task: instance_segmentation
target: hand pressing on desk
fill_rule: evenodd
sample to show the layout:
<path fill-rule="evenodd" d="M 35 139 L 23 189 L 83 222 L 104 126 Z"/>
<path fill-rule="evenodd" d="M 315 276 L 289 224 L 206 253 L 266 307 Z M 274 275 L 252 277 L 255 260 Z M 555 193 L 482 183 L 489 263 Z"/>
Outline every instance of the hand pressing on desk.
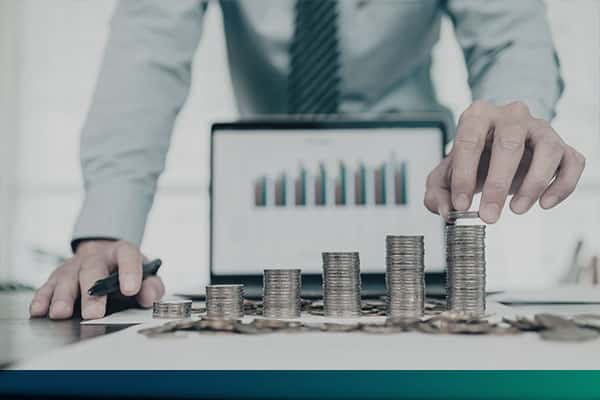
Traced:
<path fill-rule="evenodd" d="M 498 220 L 508 195 L 514 194 L 509 206 L 516 215 L 526 213 L 537 200 L 545 210 L 556 206 L 573 192 L 585 167 L 585 157 L 572 147 L 565 143 L 546 121 L 534 118 L 523 103 L 517 102 L 502 106 L 495 106 L 479 100 L 469 107 L 460 118 L 453 147 L 450 153 L 428 176 L 424 204 L 431 212 L 440 214 L 447 220 L 449 210 L 464 211 L 470 208 L 474 193 L 482 191 L 479 213 L 482 220 L 490 224 Z"/>
<path fill-rule="evenodd" d="M 143 307 L 151 307 L 153 302 L 161 298 L 164 293 L 164 287 L 160 278 L 155 275 L 142 280 L 142 255 L 137 247 L 127 241 L 115 241 L 95 240 L 81 243 L 77 248 L 76 254 L 53 272 L 48 279 L 37 291 L 30 305 L 30 316 L 35 317 L 40 317 L 48 315 L 51 319 L 64 319 L 72 317 L 75 303 L 81 292 L 81 313 L 83 319 L 94 319 L 104 317 L 106 310 L 107 296 L 89 296 L 87 290 L 98 280 L 106 277 L 115 270 L 119 271 L 120 292 L 126 296 L 134 296 L 138 304 Z"/>

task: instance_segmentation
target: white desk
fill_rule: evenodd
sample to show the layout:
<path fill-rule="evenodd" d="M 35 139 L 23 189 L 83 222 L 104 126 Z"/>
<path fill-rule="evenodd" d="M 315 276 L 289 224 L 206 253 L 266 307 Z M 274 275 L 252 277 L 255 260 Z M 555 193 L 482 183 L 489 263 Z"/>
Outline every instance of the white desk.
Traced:
<path fill-rule="evenodd" d="M 384 335 L 357 333 L 330 333 L 274 334 L 250 336 L 245 335 L 186 332 L 150 338 L 137 333 L 140 328 L 161 323 L 153 321 L 53 351 L 14 365 L 19 369 L 272 369 L 349 369 L 353 370 L 374 369 L 600 369 L 600 340 L 582 343 L 563 343 L 542 341 L 535 332 L 513 336 L 433 335 L 413 332 Z M 577 306 L 576 312 L 600 313 L 600 305 Z M 535 312 L 561 312 L 561 306 L 537 306 Z M 513 314 L 528 314 L 530 310 L 515 308 Z"/>

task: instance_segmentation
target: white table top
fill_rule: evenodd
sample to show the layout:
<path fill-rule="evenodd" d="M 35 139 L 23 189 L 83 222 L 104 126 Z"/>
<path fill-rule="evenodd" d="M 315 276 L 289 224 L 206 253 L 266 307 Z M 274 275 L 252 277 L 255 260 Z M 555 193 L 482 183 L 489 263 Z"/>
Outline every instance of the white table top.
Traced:
<path fill-rule="evenodd" d="M 185 332 L 150 338 L 137 333 L 140 328 L 156 325 L 163 322 L 151 321 L 111 334 L 89 340 L 44 354 L 15 365 L 17 369 L 265 369 L 347 369 L 355 370 L 374 369 L 600 369 L 600 340 L 581 343 L 561 343 L 544 341 L 533 332 L 512 336 L 434 335 L 412 332 L 384 335 L 369 334 L 357 332 L 347 333 L 318 332 L 297 334 L 281 333 L 262 335 L 245 335 Z M 534 312 L 566 313 L 577 312 L 600 313 L 600 305 L 570 306 L 566 309 L 556 306 L 537 306 Z M 527 308 L 509 308 L 492 303 L 489 308 L 506 316 L 530 314 Z"/>

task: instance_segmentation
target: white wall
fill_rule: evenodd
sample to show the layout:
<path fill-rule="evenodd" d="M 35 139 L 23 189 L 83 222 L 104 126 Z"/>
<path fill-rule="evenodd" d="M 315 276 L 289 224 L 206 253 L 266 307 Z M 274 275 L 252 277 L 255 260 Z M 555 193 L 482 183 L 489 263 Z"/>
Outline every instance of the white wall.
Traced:
<path fill-rule="evenodd" d="M 17 64 L 16 53 L 16 25 L 14 20 L 16 8 L 14 3 L 10 1 L 0 0 L 0 72 L 0 122 L 0 280 L 8 278 L 8 266 L 12 259 L 12 250 L 14 246 L 13 235 L 14 218 L 10 211 L 14 209 L 15 193 L 14 185 L 15 181 L 15 156 L 14 151 L 17 126 L 17 119 L 15 115 L 16 106 L 15 101 L 17 93 L 15 78 Z"/>
<path fill-rule="evenodd" d="M 12 274 L 19 278 L 38 284 L 55 264 L 52 260 L 31 256 L 31 248 L 36 247 L 67 255 L 70 232 L 81 201 L 80 177 L 78 159 L 78 135 L 88 106 L 107 33 L 107 24 L 114 1 L 58 0 L 50 2 L 23 0 L 14 2 L 17 11 L 18 29 L 18 134 L 15 138 L 18 206 L 16 210 L 15 253 Z M 597 238 L 600 232 L 599 119 L 599 27 L 600 3 L 594 0 L 553 0 L 548 2 L 550 19 L 561 58 L 567 87 L 555 126 L 560 133 L 588 156 L 588 168 L 581 187 L 572 200 L 552 212 L 535 211 L 524 217 L 516 218 L 507 214 L 500 224 L 489 229 L 488 249 L 490 283 L 494 286 L 507 284 L 523 286 L 552 284 L 557 279 L 577 236 L 582 236 L 600 250 Z M 184 290 L 191 286 L 199 287 L 208 280 L 208 197 L 208 127 L 210 121 L 233 118 L 235 112 L 224 47 L 220 9 L 213 4 L 209 9 L 203 38 L 196 57 L 193 87 L 189 100 L 178 121 L 167 166 L 149 222 L 143 249 L 164 259 L 163 277 L 172 291 Z M 446 21 L 443 28 L 443 38 L 435 53 L 434 76 L 441 98 L 457 115 L 469 104 L 469 91 L 462 79 L 466 76 L 461 54 L 453 37 L 450 23 Z M 208 57 L 211 65 L 201 62 Z"/>

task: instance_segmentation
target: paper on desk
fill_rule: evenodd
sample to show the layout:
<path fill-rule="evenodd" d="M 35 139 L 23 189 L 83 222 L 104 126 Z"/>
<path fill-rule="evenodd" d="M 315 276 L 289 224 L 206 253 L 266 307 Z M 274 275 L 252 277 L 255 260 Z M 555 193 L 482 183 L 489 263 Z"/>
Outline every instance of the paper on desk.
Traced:
<path fill-rule="evenodd" d="M 148 322 L 158 321 L 152 317 L 152 309 L 131 309 L 127 309 L 120 312 L 114 313 L 99 319 L 91 320 L 86 320 L 81 322 L 82 325 L 123 325 L 140 324 Z M 192 302 L 192 308 L 203 306 L 204 302 Z M 160 321 L 166 322 L 169 319 L 161 319 Z"/>
<path fill-rule="evenodd" d="M 507 304 L 600 304 L 600 288 L 588 286 L 568 285 L 564 286 L 540 289 L 531 289 L 511 290 L 494 295 L 488 296 L 489 300 Z"/>
<path fill-rule="evenodd" d="M 92 320 L 87 320 L 81 321 L 81 325 L 121 325 L 138 324 L 152 321 L 152 309 L 128 309 L 123 311 L 111 314 L 103 318 Z"/>

